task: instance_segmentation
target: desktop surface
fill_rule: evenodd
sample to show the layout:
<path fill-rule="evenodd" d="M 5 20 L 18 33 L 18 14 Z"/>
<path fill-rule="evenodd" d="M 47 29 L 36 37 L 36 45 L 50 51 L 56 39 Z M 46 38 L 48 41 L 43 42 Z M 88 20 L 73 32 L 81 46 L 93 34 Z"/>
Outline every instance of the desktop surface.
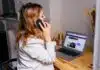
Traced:
<path fill-rule="evenodd" d="M 92 70 L 92 65 L 91 67 L 93 60 L 93 53 L 90 51 L 84 51 L 83 55 L 79 57 L 72 60 L 73 61 L 68 61 L 64 59 L 59 57 L 60 58 L 57 58 L 54 64 L 56 68 L 58 68 L 60 70 Z"/>

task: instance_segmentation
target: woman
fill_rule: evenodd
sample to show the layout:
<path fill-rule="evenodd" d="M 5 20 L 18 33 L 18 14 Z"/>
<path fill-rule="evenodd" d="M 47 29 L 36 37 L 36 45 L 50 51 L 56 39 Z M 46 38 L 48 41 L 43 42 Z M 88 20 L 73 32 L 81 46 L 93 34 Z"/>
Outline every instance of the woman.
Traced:
<path fill-rule="evenodd" d="M 44 21 L 45 17 L 44 15 L 42 6 L 38 4 L 34 3 L 28 3 L 26 4 L 21 7 L 20 14 L 20 20 L 19 29 L 17 35 L 18 51 L 18 58 L 17 69 L 20 70 L 54 70 L 53 63 L 54 62 L 56 57 L 55 56 L 55 44 L 56 46 L 55 42 L 52 42 L 51 39 L 50 35 L 51 31 L 50 32 L 51 26 L 48 22 L 46 22 Z M 43 26 L 41 23 L 40 26 L 42 29 L 42 30 L 37 27 L 36 26 L 37 23 L 35 22 L 39 19 L 41 19 L 43 23 Z"/>

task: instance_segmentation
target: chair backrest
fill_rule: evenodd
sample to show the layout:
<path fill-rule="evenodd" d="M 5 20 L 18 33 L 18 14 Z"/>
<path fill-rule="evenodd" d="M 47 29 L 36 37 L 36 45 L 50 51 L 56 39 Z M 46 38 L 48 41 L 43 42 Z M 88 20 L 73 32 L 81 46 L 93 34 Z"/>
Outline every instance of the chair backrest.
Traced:
<path fill-rule="evenodd" d="M 8 40 L 9 52 L 10 54 L 9 55 L 10 59 L 17 58 L 17 54 L 16 43 L 16 35 L 18 27 L 18 21 L 16 20 L 6 20 L 7 22 L 7 36 Z M 13 62 L 12 65 L 12 67 L 16 67 L 16 62 Z"/>
<path fill-rule="evenodd" d="M 4 22 L 0 20 L 0 62 L 3 62 L 9 59 L 9 55 L 8 48 L 7 39 L 6 26 Z"/>
<path fill-rule="evenodd" d="M 15 30 L 9 30 L 7 31 L 8 37 L 8 42 L 10 49 L 10 59 L 18 57 L 17 56 L 16 43 L 16 35 L 14 31 Z"/>
<path fill-rule="evenodd" d="M 0 62 L 1 62 L 1 60 L 5 58 L 6 60 L 5 60 L 3 62 L 8 60 L 10 60 L 14 58 L 17 58 L 17 50 L 16 50 L 16 32 L 17 32 L 17 28 L 18 28 L 18 21 L 17 20 L 8 19 L 6 20 L 6 19 L 0 19 L 0 33 L 3 31 L 6 34 L 3 40 L 6 40 L 6 42 L 4 42 L 4 45 L 6 45 L 7 44 L 7 47 L 6 47 L 7 49 L 5 50 L 5 48 L 4 47 L 6 46 L 2 46 L 2 43 L 1 42 L 3 41 L 0 39 L 0 43 L 1 43 L 1 45 L 0 46 L 1 48 L 0 48 Z M 16 62 L 15 62 L 11 64 L 13 68 L 16 67 Z M 0 38 L 3 38 L 2 36 L 4 36 L 4 35 L 0 34 Z M 2 50 L 4 48 L 4 50 Z M 7 52 L 6 54 L 5 52 Z M 8 58 L 6 58 L 8 56 Z M 1 59 L 1 57 L 3 58 Z M 4 54 L 3 54 L 4 51 Z M 5 57 L 5 56 L 7 56 Z"/>
<path fill-rule="evenodd" d="M 10 59 L 15 58 L 17 57 L 16 46 L 16 34 L 18 26 L 18 21 L 17 20 L 13 20 L 9 19 L 10 20 L 6 20 L 7 24 L 7 35 L 8 41 L 9 51 L 10 55 L 9 53 Z"/>

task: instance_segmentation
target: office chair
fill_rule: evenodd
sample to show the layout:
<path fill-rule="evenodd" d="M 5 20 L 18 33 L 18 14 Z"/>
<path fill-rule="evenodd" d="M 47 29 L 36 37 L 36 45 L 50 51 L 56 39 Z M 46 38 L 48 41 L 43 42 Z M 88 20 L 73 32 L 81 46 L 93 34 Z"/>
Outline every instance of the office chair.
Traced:
<path fill-rule="evenodd" d="M 16 64 L 17 58 L 17 53 L 15 48 L 16 46 L 16 41 L 15 43 L 16 35 L 15 37 L 18 23 L 14 21 L 9 21 L 11 20 L 8 21 L 4 20 L 0 20 L 0 24 L 1 22 L 0 26 L 2 23 L 2 27 L 1 25 L 0 30 L 4 30 L 6 32 L 7 42 L 8 49 L 9 59 L 7 58 L 6 60 L 2 61 L 1 61 L 3 58 L 0 60 L 0 70 L 17 70 Z M 2 52 L 1 51 L 1 53 L 2 53 Z M 1 55 L 2 57 L 2 54 Z"/>
<path fill-rule="evenodd" d="M 10 59 L 1 63 L 0 66 L 1 64 L 1 70 L 17 70 L 17 67 L 13 67 L 12 64 L 12 63 L 17 61 L 17 58 L 12 58 L 14 59 Z"/>

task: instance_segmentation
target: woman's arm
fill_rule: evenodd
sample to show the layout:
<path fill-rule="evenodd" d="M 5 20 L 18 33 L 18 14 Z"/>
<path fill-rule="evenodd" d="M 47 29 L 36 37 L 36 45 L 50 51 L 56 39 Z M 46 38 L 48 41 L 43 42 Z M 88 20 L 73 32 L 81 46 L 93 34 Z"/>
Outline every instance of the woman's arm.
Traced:
<path fill-rule="evenodd" d="M 49 41 L 51 42 L 46 42 L 46 48 L 48 53 L 53 61 L 55 61 L 56 55 L 54 44 L 56 47 L 56 42 Z"/>

